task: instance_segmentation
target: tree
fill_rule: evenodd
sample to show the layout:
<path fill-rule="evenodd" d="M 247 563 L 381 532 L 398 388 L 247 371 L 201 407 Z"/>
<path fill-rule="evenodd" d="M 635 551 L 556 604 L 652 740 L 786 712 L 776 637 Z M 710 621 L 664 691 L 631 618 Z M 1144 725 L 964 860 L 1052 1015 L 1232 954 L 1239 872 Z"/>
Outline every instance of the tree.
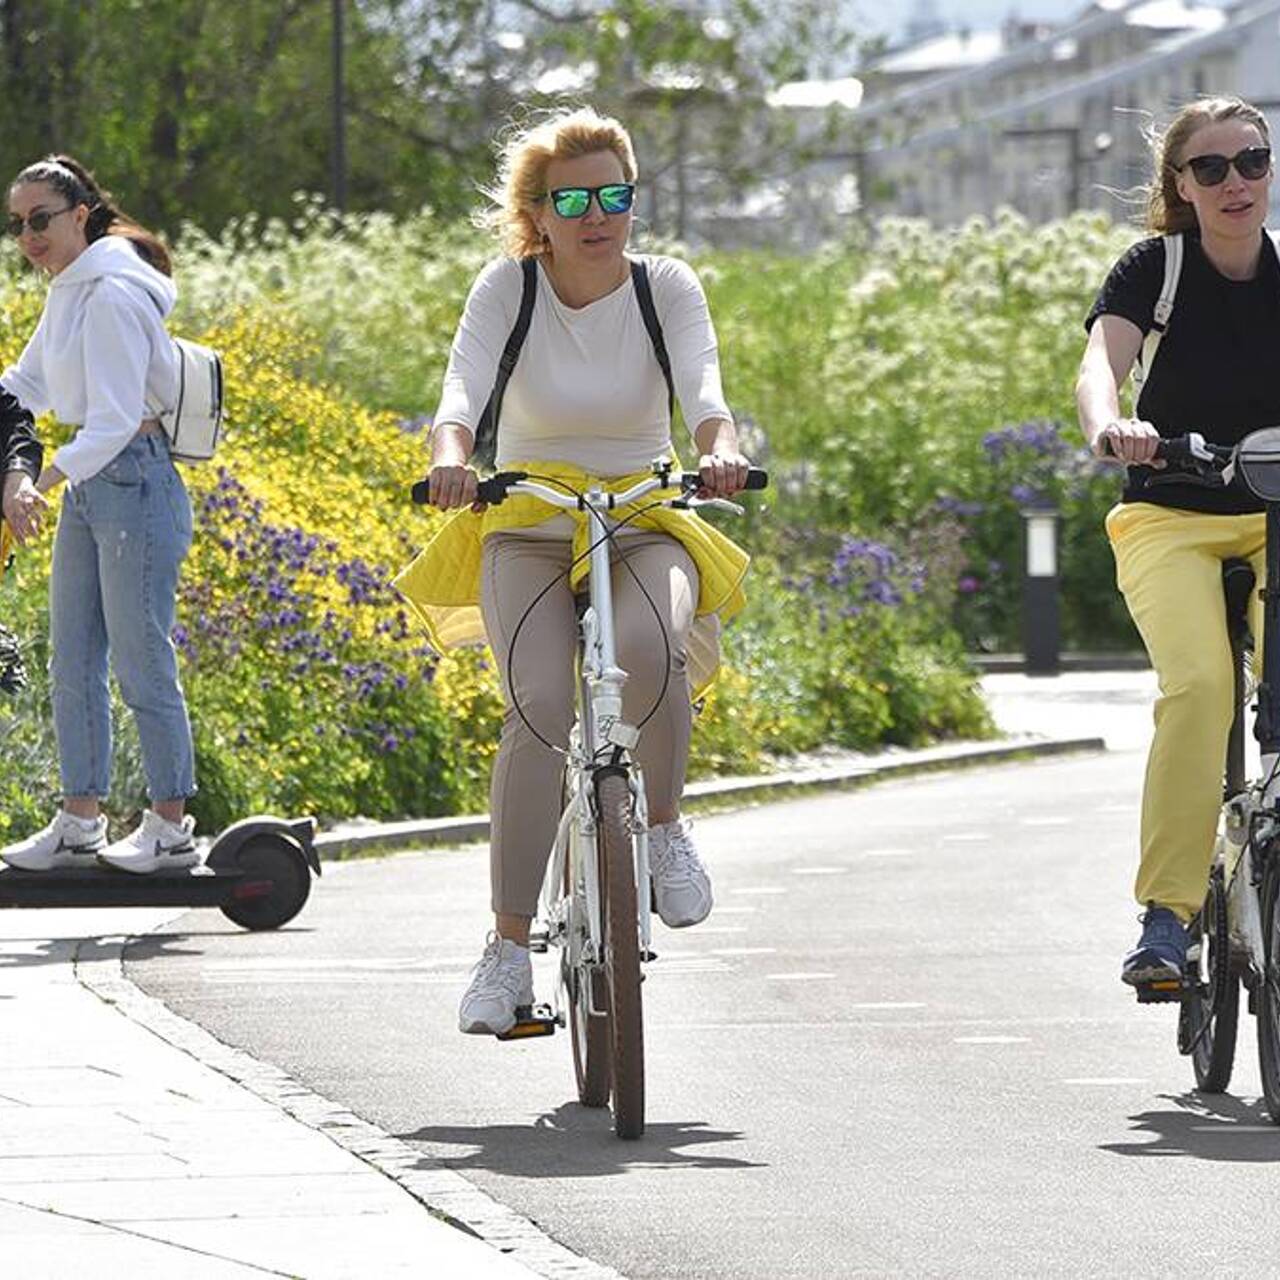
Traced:
<path fill-rule="evenodd" d="M 350 0 L 346 22 L 348 206 L 404 212 L 429 204 L 445 217 L 461 216 L 475 204 L 477 186 L 492 176 L 494 132 L 515 111 L 564 101 L 551 72 L 580 99 L 621 116 L 635 134 L 656 231 L 689 234 L 693 209 L 708 209 L 748 184 L 784 171 L 795 159 L 788 124 L 764 105 L 771 86 L 810 70 L 849 42 L 833 25 L 826 0 L 725 0 L 714 12 L 698 4 L 633 0 L 588 4 L 575 0 Z M 295 191 L 328 192 L 331 121 L 330 5 L 322 0 L 0 0 L 0 66 L 4 69 L 6 116 L 0 135 L 0 171 L 9 175 L 50 149 L 70 151 L 88 163 L 139 219 L 172 232 L 187 218 L 214 232 L 234 216 L 290 214 Z"/>

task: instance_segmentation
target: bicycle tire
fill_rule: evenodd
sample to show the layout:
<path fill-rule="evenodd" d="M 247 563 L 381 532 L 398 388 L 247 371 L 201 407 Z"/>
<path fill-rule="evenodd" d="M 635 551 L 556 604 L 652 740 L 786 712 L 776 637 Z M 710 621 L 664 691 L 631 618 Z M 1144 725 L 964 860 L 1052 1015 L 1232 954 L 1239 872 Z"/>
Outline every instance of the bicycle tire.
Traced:
<path fill-rule="evenodd" d="M 1269 1116 L 1273 1124 L 1280 1124 L 1280 852 L 1272 850 L 1268 858 L 1262 886 L 1262 927 L 1264 943 L 1264 970 L 1256 994 L 1259 1063 L 1264 1095 Z"/>
<path fill-rule="evenodd" d="M 640 1138 L 645 1128 L 645 1085 L 643 1019 L 637 903 L 631 822 L 631 799 L 626 777 L 607 771 L 597 779 L 597 828 L 605 908 L 605 969 L 609 991 L 609 1027 L 611 1042 L 611 1085 L 615 1134 L 624 1139 Z"/>
<path fill-rule="evenodd" d="M 572 947 L 567 941 L 561 955 L 561 980 L 565 993 L 577 1091 L 580 1105 L 595 1108 L 607 1106 L 610 1094 L 610 1042 L 608 1017 L 591 1016 L 589 1011 L 593 1002 L 596 1009 L 609 1010 L 607 983 L 598 980 L 599 970 L 589 970 L 572 962 Z M 565 858 L 563 890 L 566 896 L 572 899 L 580 892 L 574 882 L 575 856 Z M 588 999 L 588 983 L 592 984 L 594 1002 Z M 570 917 L 585 916 L 585 901 L 580 912 Z M 561 794 L 568 797 L 568 778 Z M 570 832 L 569 841 L 577 842 L 576 832 Z"/>
<path fill-rule="evenodd" d="M 1232 964 L 1226 930 L 1225 886 L 1220 872 L 1214 872 L 1202 909 L 1189 926 L 1193 942 L 1198 938 L 1201 949 L 1203 982 L 1183 999 L 1180 1009 L 1178 1030 L 1179 1048 L 1186 1053 L 1188 1044 L 1198 1090 L 1207 1093 L 1222 1093 L 1228 1088 L 1234 1065 L 1238 1028 L 1240 983 Z M 1212 1012 L 1216 1000 L 1218 1006 L 1216 1014 Z"/>

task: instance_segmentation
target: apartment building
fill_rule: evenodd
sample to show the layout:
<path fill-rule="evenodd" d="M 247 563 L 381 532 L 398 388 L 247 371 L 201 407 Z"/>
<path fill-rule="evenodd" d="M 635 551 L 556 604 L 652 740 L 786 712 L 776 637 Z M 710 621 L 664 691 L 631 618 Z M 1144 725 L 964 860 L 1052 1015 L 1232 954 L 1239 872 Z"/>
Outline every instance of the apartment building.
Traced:
<path fill-rule="evenodd" d="M 1226 9 L 1180 0 L 1102 0 L 1083 9 L 1075 20 L 1053 29 L 1011 20 L 998 32 L 944 32 L 883 57 L 864 71 L 864 101 L 845 123 L 850 149 L 827 155 L 823 166 L 850 166 L 855 174 L 862 214 L 913 214 L 943 226 L 1008 205 L 1039 222 L 1079 208 L 1098 207 L 1120 216 L 1126 209 L 1124 195 L 1147 180 L 1149 163 L 1146 133 L 1167 119 L 1173 107 L 1203 93 L 1235 93 L 1257 103 L 1280 128 L 1280 0 L 1246 0 Z"/>

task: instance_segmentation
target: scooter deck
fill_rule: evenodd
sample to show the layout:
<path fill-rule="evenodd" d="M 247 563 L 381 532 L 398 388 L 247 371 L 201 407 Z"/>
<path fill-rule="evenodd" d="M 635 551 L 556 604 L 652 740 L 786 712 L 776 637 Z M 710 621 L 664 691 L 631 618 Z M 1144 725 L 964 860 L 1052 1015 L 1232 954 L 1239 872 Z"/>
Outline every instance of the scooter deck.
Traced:
<path fill-rule="evenodd" d="M 11 868 L 0 869 L 0 908 L 117 907 L 167 906 L 210 906 L 217 907 L 269 894 L 275 885 L 272 879 L 246 875 L 238 870 L 217 870 L 201 865 L 189 869 L 163 870 L 143 875 L 108 868 L 62 869 L 46 872 L 21 871 Z"/>

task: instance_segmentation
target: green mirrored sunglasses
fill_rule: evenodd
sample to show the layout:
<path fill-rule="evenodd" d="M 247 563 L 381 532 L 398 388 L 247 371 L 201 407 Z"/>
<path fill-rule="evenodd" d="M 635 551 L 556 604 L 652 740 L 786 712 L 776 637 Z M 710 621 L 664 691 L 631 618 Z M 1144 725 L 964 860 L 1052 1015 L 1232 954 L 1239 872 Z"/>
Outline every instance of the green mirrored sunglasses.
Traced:
<path fill-rule="evenodd" d="M 564 187 L 551 190 L 548 194 L 556 214 L 563 218 L 581 218 L 587 213 L 593 195 L 604 215 L 624 213 L 631 209 L 634 201 L 635 187 L 634 183 L 615 183 L 594 187 Z"/>

